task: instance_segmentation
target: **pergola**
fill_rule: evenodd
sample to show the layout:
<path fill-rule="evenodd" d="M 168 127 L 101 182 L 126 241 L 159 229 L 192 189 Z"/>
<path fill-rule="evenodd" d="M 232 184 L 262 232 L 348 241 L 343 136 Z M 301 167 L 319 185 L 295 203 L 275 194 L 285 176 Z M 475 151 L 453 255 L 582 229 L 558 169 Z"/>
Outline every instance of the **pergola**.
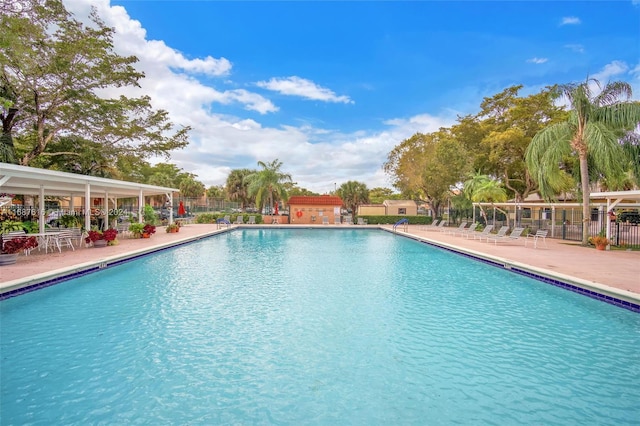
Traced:
<path fill-rule="evenodd" d="M 631 190 L 629 191 L 594 192 L 590 194 L 590 199 L 606 199 L 607 205 L 607 212 L 611 212 L 617 205 L 624 203 L 636 203 L 640 202 L 640 190 Z M 609 240 L 611 236 L 610 233 L 611 215 L 607 215 L 606 236 Z"/>
<path fill-rule="evenodd" d="M 4 163 L 0 163 L 0 193 L 38 196 L 39 226 L 40 232 L 44 232 L 45 220 L 45 209 L 44 200 L 46 196 L 70 197 L 73 204 L 73 197 L 84 197 L 84 220 L 86 229 L 90 228 L 91 207 L 90 202 L 91 198 L 100 198 L 105 200 L 105 209 L 102 213 L 103 217 L 108 217 L 111 201 L 113 208 L 117 208 L 117 198 L 138 198 L 138 220 L 142 221 L 142 208 L 144 204 L 144 197 L 148 196 L 165 195 L 169 201 L 170 205 L 173 205 L 173 192 L 179 192 L 179 189 L 116 180 L 43 169 Z M 173 222 L 173 209 L 169 209 L 169 223 Z M 108 220 L 104 220 L 105 225 Z"/>

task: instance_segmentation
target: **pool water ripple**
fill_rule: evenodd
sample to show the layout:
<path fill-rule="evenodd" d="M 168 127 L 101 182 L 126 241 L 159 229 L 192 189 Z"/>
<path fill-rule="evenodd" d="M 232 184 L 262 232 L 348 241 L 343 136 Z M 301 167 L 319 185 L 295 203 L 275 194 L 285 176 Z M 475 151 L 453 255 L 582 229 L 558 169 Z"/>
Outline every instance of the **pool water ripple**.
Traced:
<path fill-rule="evenodd" d="M 409 240 L 380 231 L 249 230 L 221 235 L 1 302 L 1 424 L 60 423 L 69 424 L 487 424 L 637 424 L 640 374 L 640 315 Z"/>

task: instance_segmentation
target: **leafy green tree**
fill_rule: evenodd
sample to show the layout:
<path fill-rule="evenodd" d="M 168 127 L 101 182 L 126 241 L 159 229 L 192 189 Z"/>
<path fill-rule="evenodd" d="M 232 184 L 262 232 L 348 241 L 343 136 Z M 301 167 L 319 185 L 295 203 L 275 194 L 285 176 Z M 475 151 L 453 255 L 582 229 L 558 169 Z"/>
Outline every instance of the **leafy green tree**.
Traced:
<path fill-rule="evenodd" d="M 205 192 L 205 185 L 197 180 L 190 176 L 189 177 L 182 179 L 179 184 L 180 194 L 185 197 L 202 197 Z"/>
<path fill-rule="evenodd" d="M 244 179 L 248 176 L 256 172 L 255 170 L 245 169 L 235 169 L 230 172 L 227 178 L 225 187 L 225 191 L 228 198 L 230 200 L 239 202 L 243 212 L 247 205 L 251 203 L 252 199 L 249 195 L 248 186 L 248 182 Z"/>
<path fill-rule="evenodd" d="M 509 191 L 509 195 L 519 201 L 523 200 L 533 191 L 537 190 L 537 185 L 530 175 L 524 161 L 524 155 L 527 148 L 535 134 L 546 126 L 566 119 L 567 113 L 554 104 L 555 97 L 552 88 L 547 88 L 536 94 L 525 97 L 519 97 L 518 93 L 523 86 L 519 85 L 510 87 L 490 98 L 485 98 L 481 104 L 481 111 L 476 117 L 479 121 L 483 136 L 480 142 L 482 162 L 476 162 L 474 166 L 500 178 L 505 187 Z"/>
<path fill-rule="evenodd" d="M 284 184 L 292 181 L 291 175 L 280 171 L 282 164 L 277 158 L 271 162 L 267 163 L 258 160 L 258 164 L 262 169 L 245 177 L 245 180 L 248 184 L 248 193 L 250 197 L 255 197 L 256 206 L 261 210 L 264 205 L 265 200 L 268 199 L 270 210 L 273 206 L 274 196 L 285 203 L 288 199 L 288 195 Z"/>
<path fill-rule="evenodd" d="M 320 194 L 307 189 L 299 187 L 295 182 L 284 182 L 284 186 L 287 192 L 289 198 L 293 196 L 316 196 Z"/>
<path fill-rule="evenodd" d="M 395 193 L 391 188 L 376 187 L 369 191 L 369 199 L 371 203 L 376 204 L 380 204 L 387 200 L 400 199 L 402 198 L 402 194 Z"/>
<path fill-rule="evenodd" d="M 547 127 L 536 134 L 526 152 L 526 163 L 532 175 L 539 185 L 541 194 L 546 198 L 554 198 L 559 191 L 567 190 L 567 172 L 558 166 L 564 162 L 566 157 L 577 156 L 579 161 L 580 183 L 583 212 L 582 244 L 587 246 L 589 235 L 590 205 L 590 164 L 603 175 L 614 181 L 620 180 L 625 172 L 627 154 L 619 141 L 625 132 L 635 128 L 640 121 L 640 103 L 628 101 L 632 95 L 631 86 L 625 82 L 609 82 L 603 88 L 597 80 L 589 79 L 581 84 L 567 84 L 556 87 L 557 93 L 569 100 L 571 110 L 568 120 Z M 592 93 L 592 84 L 602 90 L 596 95 Z"/>
<path fill-rule="evenodd" d="M 353 215 L 357 214 L 357 205 L 369 203 L 369 190 L 364 183 L 356 181 L 347 181 L 340 186 L 337 191 L 338 196 L 342 199 L 345 206 L 350 209 Z"/>
<path fill-rule="evenodd" d="M 52 142 L 48 147 L 57 154 L 55 155 L 49 155 L 48 151 L 42 154 L 32 162 L 33 166 L 72 173 L 101 177 L 108 178 L 119 178 L 120 174 L 117 168 L 117 158 L 108 151 L 102 150 L 100 144 L 87 140 L 77 136 L 64 136 Z"/>
<path fill-rule="evenodd" d="M 188 127 L 175 130 L 166 111 L 152 109 L 149 97 L 131 98 L 123 96 L 116 98 L 100 97 L 106 89 L 138 86 L 138 82 L 144 75 L 133 67 L 138 58 L 117 56 L 113 47 L 113 29 L 106 27 L 93 9 L 90 17 L 92 25 L 84 25 L 69 14 L 60 0 L 24 0 L 24 8 L 5 8 L 0 16 L 0 82 L 1 96 L 12 101 L 13 105 L 2 112 L 3 130 L 27 135 L 32 143 L 18 156 L 20 164 L 27 165 L 44 153 L 52 142 L 61 135 L 74 134 L 100 144 L 103 151 L 133 154 L 143 158 L 155 155 L 168 156 L 171 150 L 181 148 L 188 144 Z M 10 138 L 2 136 L 2 153 L 11 152 Z"/>
<path fill-rule="evenodd" d="M 225 189 L 222 185 L 218 185 L 216 186 L 210 186 L 206 191 L 206 196 L 210 198 L 224 198 L 225 190 Z"/>
<path fill-rule="evenodd" d="M 470 166 L 468 151 L 454 135 L 451 129 L 441 129 L 440 131 L 428 134 L 417 133 L 394 148 L 388 156 L 388 160 L 383 167 L 386 173 L 391 176 L 393 186 L 401 191 L 403 195 L 416 199 L 428 204 L 433 211 L 439 216 L 442 206 L 452 194 L 451 189 L 456 183 L 461 182 Z"/>

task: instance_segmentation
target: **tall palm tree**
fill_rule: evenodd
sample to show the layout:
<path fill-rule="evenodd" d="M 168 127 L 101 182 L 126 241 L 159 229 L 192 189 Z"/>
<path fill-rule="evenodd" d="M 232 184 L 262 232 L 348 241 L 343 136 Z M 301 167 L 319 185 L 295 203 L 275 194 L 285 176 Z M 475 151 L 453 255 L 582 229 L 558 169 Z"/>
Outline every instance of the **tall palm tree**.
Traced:
<path fill-rule="evenodd" d="M 249 202 L 248 188 L 248 183 L 245 182 L 245 178 L 255 172 L 255 170 L 245 169 L 233 169 L 227 177 L 225 190 L 229 200 L 240 201 L 240 206 L 243 211 Z"/>
<path fill-rule="evenodd" d="M 473 202 L 479 202 L 477 203 L 487 202 L 494 203 L 507 201 L 507 193 L 502 183 L 498 180 L 487 175 L 481 174 L 479 171 L 469 176 L 471 177 L 464 183 L 463 193 Z M 507 219 L 507 226 L 509 226 L 509 216 L 507 212 L 494 205 L 494 207 L 505 215 Z M 485 220 L 485 223 L 488 223 L 487 215 L 481 204 L 480 207 L 481 214 Z"/>
<path fill-rule="evenodd" d="M 365 184 L 357 181 L 349 181 L 342 184 L 337 190 L 337 195 L 341 197 L 345 206 L 351 210 L 353 215 L 356 214 L 358 205 L 360 204 L 369 202 L 369 190 Z"/>
<path fill-rule="evenodd" d="M 285 184 L 292 182 L 291 175 L 280 171 L 282 164 L 277 158 L 268 164 L 258 160 L 258 164 L 262 169 L 245 177 L 245 182 L 249 183 L 247 188 L 249 196 L 255 196 L 256 206 L 262 209 L 265 199 L 268 199 L 270 209 L 273 207 L 274 193 L 279 200 L 286 202 L 288 198 Z"/>
<path fill-rule="evenodd" d="M 525 160 L 532 176 L 538 182 L 541 195 L 547 199 L 552 199 L 558 193 L 567 189 L 572 179 L 560 166 L 568 158 L 577 156 L 579 161 L 580 183 L 583 213 L 582 244 L 587 246 L 589 237 L 590 203 L 590 164 L 603 175 L 617 179 L 625 172 L 624 166 L 628 161 L 620 161 L 626 154 L 619 141 L 624 131 L 635 128 L 640 121 L 640 103 L 629 101 L 632 95 L 631 86 L 625 82 L 611 82 L 602 87 L 596 79 L 588 79 L 583 83 L 562 85 L 557 87 L 558 94 L 568 99 L 571 109 L 568 121 L 550 125 L 535 135 L 525 154 Z M 597 95 L 592 92 L 592 87 L 601 89 Z"/>

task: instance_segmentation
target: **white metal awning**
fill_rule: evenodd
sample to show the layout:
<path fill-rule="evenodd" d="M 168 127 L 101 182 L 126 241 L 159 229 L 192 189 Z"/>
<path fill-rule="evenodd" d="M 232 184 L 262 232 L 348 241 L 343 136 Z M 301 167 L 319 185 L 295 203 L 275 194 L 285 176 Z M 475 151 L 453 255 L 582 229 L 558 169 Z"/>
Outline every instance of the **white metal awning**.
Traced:
<path fill-rule="evenodd" d="M 85 196 L 88 185 L 90 197 L 104 197 L 106 192 L 111 197 L 122 198 L 143 196 L 164 195 L 180 191 L 177 189 L 116 180 L 43 169 L 4 163 L 0 163 L 0 193 L 27 195 L 39 195 L 42 187 L 46 196 Z"/>

